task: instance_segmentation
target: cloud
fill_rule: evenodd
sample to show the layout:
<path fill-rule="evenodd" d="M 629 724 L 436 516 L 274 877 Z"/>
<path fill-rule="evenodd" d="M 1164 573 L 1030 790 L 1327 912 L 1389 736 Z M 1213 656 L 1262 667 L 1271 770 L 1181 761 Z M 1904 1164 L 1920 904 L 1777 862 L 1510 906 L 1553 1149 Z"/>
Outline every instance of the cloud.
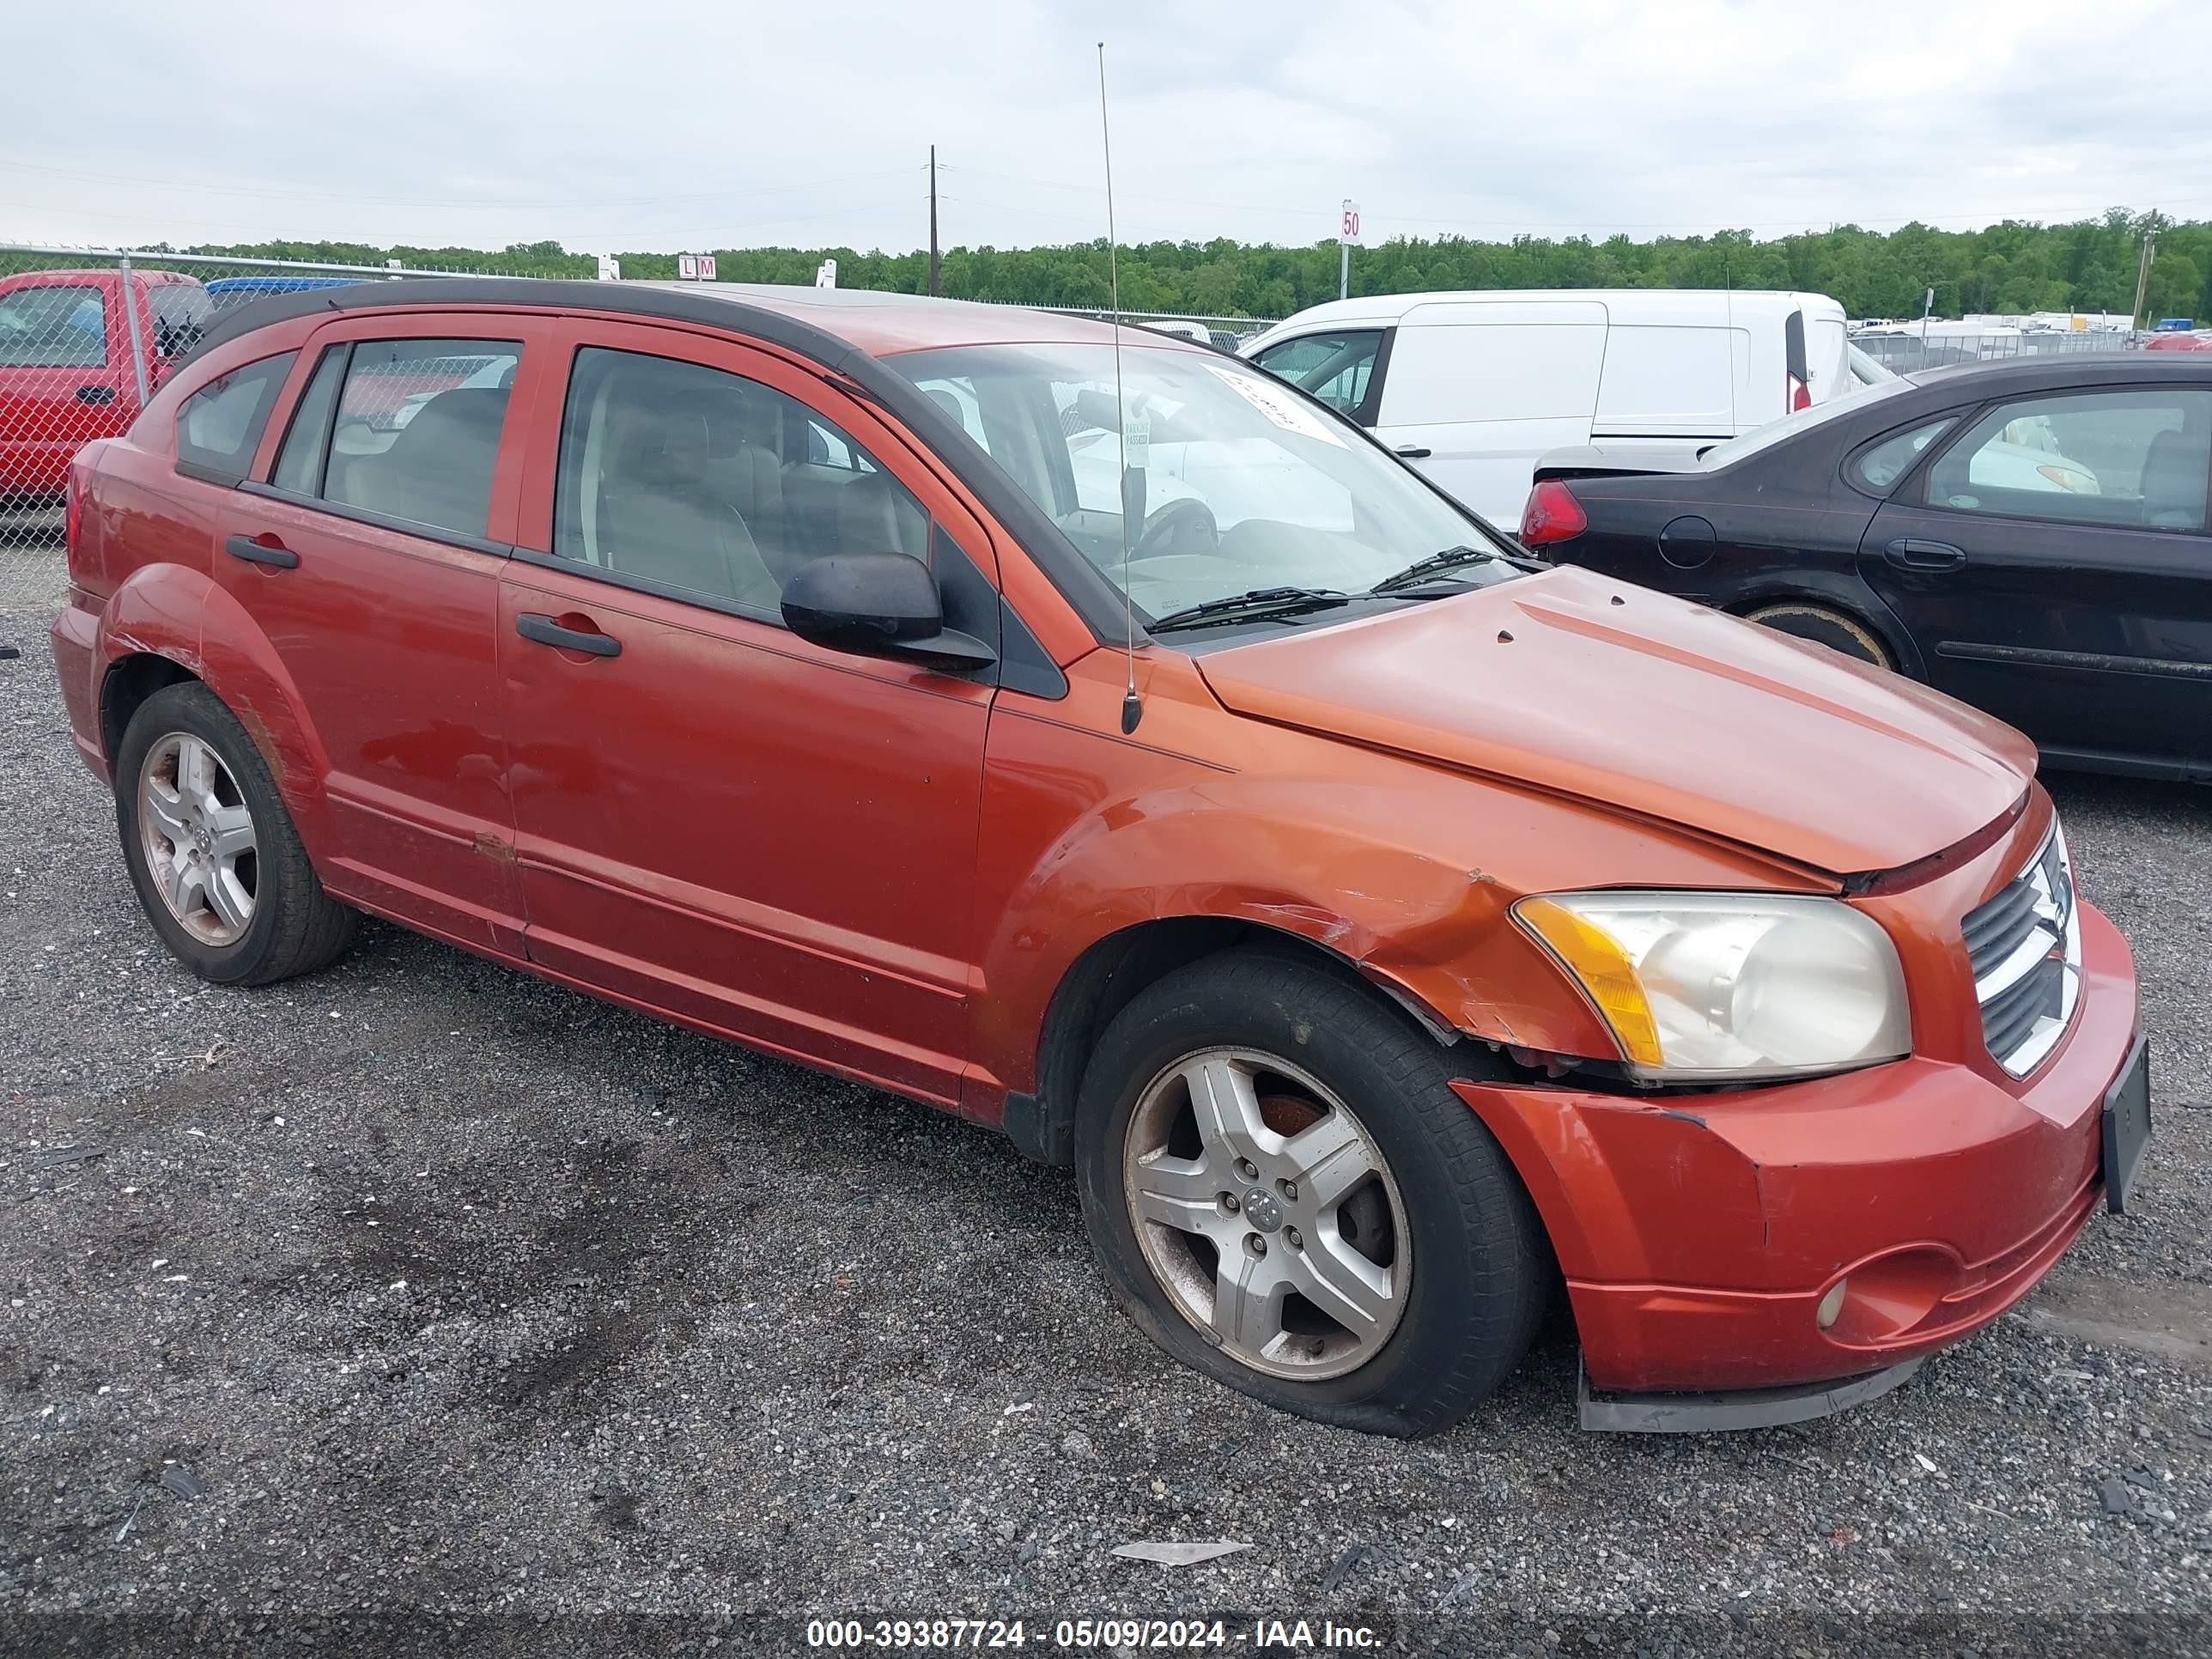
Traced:
<path fill-rule="evenodd" d="M 2212 213 L 2212 130 L 2202 66 L 2212 58 L 2212 9 L 2194 0 L 1559 0 L 1538 7 L 1166 4 L 1141 0 L 1080 22 L 1066 9 L 975 0 L 802 9 L 637 0 L 614 10 L 575 0 L 388 1 L 374 9 L 232 0 L 212 10 L 94 3 L 35 9 L 11 24 L 11 101 L 10 142 L 0 159 L 0 237 L 80 242 L 315 238 L 491 246 L 551 236 L 580 250 L 773 245 L 915 247 L 926 239 L 927 147 L 937 143 L 947 245 L 1060 243 L 1103 234 L 1094 40 L 1107 32 L 1121 237 L 1317 240 L 1332 235 L 1340 198 L 1361 201 L 1370 236 L 1796 229 L 1813 226 L 2086 216 L 2112 204 Z"/>

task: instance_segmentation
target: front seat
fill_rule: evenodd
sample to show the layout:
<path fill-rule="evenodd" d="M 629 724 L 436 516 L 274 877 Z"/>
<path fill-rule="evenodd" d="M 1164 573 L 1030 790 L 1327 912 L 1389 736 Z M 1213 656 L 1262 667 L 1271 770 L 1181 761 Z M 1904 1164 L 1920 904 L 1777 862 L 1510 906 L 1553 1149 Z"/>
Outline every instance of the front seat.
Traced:
<path fill-rule="evenodd" d="M 599 495 L 596 541 L 600 558 L 611 570 L 774 612 L 780 603 L 781 587 L 766 565 L 741 514 L 712 486 L 708 422 L 696 408 L 631 406 L 615 449 L 617 465 L 610 470 Z"/>
<path fill-rule="evenodd" d="M 2148 448 L 2142 480 L 2142 520 L 2145 527 L 2202 532 L 2207 525 L 2208 471 L 2203 443 L 2183 430 L 2167 430 L 2158 434 Z"/>

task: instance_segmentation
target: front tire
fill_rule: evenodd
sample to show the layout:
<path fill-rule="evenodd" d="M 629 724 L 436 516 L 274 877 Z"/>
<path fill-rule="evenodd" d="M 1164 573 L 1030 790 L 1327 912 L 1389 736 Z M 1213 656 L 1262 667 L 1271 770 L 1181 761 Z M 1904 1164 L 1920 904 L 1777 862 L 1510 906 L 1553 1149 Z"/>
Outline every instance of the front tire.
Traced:
<path fill-rule="evenodd" d="M 316 875 L 263 758 L 240 722 L 206 686 L 191 682 L 168 686 L 148 699 L 132 715 L 117 753 L 115 772 L 117 820 L 131 879 L 146 915 L 170 951 L 202 979 L 225 984 L 264 985 L 324 967 L 349 946 L 358 923 L 357 913 L 328 897 Z"/>
<path fill-rule="evenodd" d="M 1086 1073 L 1076 1121 L 1079 1181 L 1086 1225 L 1119 1303 L 1173 1358 L 1272 1406 L 1333 1425 L 1405 1437 L 1436 1432 L 1460 1420 L 1522 1359 L 1544 1309 L 1551 1276 L 1548 1251 L 1532 1206 L 1498 1146 L 1449 1085 L 1450 1073 L 1437 1042 L 1361 987 L 1294 957 L 1237 951 L 1188 965 L 1139 994 L 1108 1027 Z"/>

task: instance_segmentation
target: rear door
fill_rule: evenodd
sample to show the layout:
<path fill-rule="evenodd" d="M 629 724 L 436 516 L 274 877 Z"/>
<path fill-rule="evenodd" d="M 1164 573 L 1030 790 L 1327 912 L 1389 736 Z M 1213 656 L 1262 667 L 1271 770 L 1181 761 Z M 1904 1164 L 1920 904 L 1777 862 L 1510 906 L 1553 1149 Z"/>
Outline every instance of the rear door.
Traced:
<path fill-rule="evenodd" d="M 1692 449 L 1732 437 L 1757 421 L 1747 418 L 1753 410 L 1750 331 L 1743 326 L 1615 325 L 1607 336 L 1591 442 L 1603 448 L 1609 441 L 1690 440 Z"/>
<path fill-rule="evenodd" d="M 0 284 L 0 504 L 41 504 L 61 495 L 69 459 L 88 441 L 122 434 L 137 413 L 136 386 L 114 276 L 106 272 L 60 271 L 27 273 Z"/>
<path fill-rule="evenodd" d="M 520 547 L 503 579 L 499 634 L 530 958 L 572 980 L 750 1042 L 951 1105 L 958 1097 L 975 955 L 975 863 L 985 738 L 994 688 L 984 680 L 823 649 L 792 635 L 780 616 L 782 582 L 805 562 L 834 553 L 900 551 L 932 565 L 952 625 L 998 638 L 995 562 L 980 523 L 872 410 L 772 351 L 673 327 L 584 319 L 563 324 L 566 362 L 535 416 Z"/>
<path fill-rule="evenodd" d="M 1474 512 L 1509 530 L 1519 524 L 1537 457 L 1550 450 L 1589 442 L 1606 346 L 1606 307 L 1594 301 L 1451 302 L 1416 306 L 1397 328 L 1374 432 Z"/>
<path fill-rule="evenodd" d="M 337 843 L 322 860 L 333 889 L 386 914 L 477 949 L 520 956 L 521 921 L 495 645 L 499 582 L 511 544 L 521 457 L 509 408 L 523 406 L 552 325 L 542 313 L 481 312 L 346 316 L 319 329 L 299 354 L 289 422 L 264 439 L 258 481 L 237 497 L 240 512 L 222 531 L 216 577 L 273 647 L 298 693 L 322 750 L 323 783 Z"/>
<path fill-rule="evenodd" d="M 2212 388 L 2148 385 L 2045 392 L 1986 407 L 1967 421 L 1875 516 L 1859 551 L 1862 574 L 1917 637 L 1931 684 L 2018 726 L 2047 750 L 2088 758 L 2128 757 L 2174 769 L 2212 757 L 2212 535 L 2208 535 L 2207 491 L 2212 489 Z"/>

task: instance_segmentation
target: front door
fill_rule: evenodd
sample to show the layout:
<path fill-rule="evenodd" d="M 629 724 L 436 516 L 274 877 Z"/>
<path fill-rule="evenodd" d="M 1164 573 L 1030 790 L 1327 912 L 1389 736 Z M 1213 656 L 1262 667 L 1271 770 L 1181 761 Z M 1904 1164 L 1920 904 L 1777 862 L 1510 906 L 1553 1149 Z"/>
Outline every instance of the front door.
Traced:
<path fill-rule="evenodd" d="M 503 580 L 499 632 L 530 957 L 562 975 L 717 1031 L 949 1104 L 957 1098 L 975 956 L 972 881 L 990 685 L 911 665 L 828 652 L 798 639 L 780 621 L 780 587 L 799 564 L 829 553 L 890 551 L 993 569 L 981 526 L 872 414 L 780 356 L 673 327 L 577 321 L 564 392 L 550 387 L 533 425 L 520 551 Z"/>
<path fill-rule="evenodd" d="M 511 535 L 520 445 L 503 440 L 510 402 L 520 407 L 552 325 L 536 314 L 477 313 L 337 320 L 312 337 L 291 377 L 297 400 L 268 440 L 261 482 L 228 495 L 236 516 L 218 525 L 216 579 L 272 646 L 314 732 L 336 846 L 318 850 L 335 892 L 478 950 L 520 954 L 520 889 L 514 870 L 495 635 L 499 581 Z"/>
<path fill-rule="evenodd" d="M 2070 391 L 2020 398 L 1985 410 L 1876 514 L 1860 546 L 1860 570 L 1918 641 L 1929 684 L 2020 727 L 2045 750 L 2067 758 L 2123 759 L 2175 772 L 2212 757 L 2212 537 L 2208 537 L 2208 480 L 2212 480 L 2212 392 L 2174 384 Z"/>

